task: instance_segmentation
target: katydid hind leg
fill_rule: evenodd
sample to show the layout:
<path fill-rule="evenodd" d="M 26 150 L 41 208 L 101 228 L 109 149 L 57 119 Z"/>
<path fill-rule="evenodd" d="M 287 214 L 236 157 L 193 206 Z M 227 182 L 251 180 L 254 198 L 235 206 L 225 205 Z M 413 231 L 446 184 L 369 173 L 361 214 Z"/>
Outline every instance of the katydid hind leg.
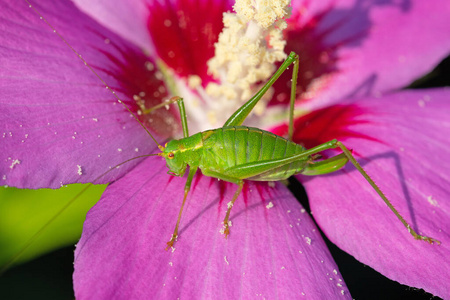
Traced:
<path fill-rule="evenodd" d="M 299 64 L 299 59 L 298 54 L 295 58 L 292 76 L 291 87 L 290 104 L 289 117 L 288 138 L 291 141 L 293 141 L 293 124 L 294 114 L 296 95 L 297 80 L 298 76 Z"/>
<path fill-rule="evenodd" d="M 296 69 L 298 73 L 298 61 L 299 59 L 297 54 L 292 51 L 283 63 L 275 73 L 263 87 L 249 100 L 231 115 L 227 121 L 225 122 L 224 127 L 233 126 L 238 126 L 242 124 L 246 118 L 250 113 L 255 106 L 261 99 L 266 92 L 289 66 L 293 63 L 297 64 L 297 70 L 294 66 L 294 72 Z"/>
<path fill-rule="evenodd" d="M 380 189 L 375 183 L 372 179 L 355 159 L 351 152 L 344 144 L 337 140 L 336 146 L 340 148 L 350 161 L 373 188 L 385 203 L 397 217 L 407 229 L 410 234 L 417 240 L 423 240 L 428 242 L 431 244 L 435 243 L 440 244 L 440 241 L 427 236 L 419 235 L 411 226 L 401 215 L 395 208 Z"/>

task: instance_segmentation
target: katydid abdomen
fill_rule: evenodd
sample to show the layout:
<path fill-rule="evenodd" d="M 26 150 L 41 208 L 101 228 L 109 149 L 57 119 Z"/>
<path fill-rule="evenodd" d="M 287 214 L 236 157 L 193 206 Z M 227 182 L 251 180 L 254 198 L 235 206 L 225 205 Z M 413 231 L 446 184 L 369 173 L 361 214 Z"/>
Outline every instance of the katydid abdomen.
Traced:
<path fill-rule="evenodd" d="M 285 179 L 297 173 L 299 173 L 304 169 L 309 157 L 304 158 L 264 173 L 249 177 L 244 174 L 237 175 L 227 172 L 232 168 L 250 163 L 265 161 L 284 158 L 304 152 L 305 148 L 295 143 L 269 132 L 256 128 L 241 126 L 234 126 L 232 127 L 224 127 L 208 131 L 202 133 L 203 139 L 202 156 L 199 167 L 203 172 L 211 171 L 219 174 L 238 179 L 244 179 L 256 181 L 273 181 Z"/>

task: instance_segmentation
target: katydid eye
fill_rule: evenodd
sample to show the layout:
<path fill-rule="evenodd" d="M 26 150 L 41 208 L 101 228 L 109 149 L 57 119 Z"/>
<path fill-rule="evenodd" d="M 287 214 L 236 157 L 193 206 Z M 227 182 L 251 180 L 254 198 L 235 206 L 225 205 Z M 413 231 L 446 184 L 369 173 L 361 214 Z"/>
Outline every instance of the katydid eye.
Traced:
<path fill-rule="evenodd" d="M 168 158 L 171 159 L 175 158 L 174 157 L 174 153 L 173 152 L 169 152 L 168 154 Z"/>

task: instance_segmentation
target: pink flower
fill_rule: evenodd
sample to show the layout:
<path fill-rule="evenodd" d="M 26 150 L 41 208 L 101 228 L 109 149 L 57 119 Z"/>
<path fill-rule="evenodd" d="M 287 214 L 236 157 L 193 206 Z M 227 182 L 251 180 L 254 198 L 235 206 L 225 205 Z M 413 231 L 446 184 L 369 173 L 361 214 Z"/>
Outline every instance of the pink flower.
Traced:
<path fill-rule="evenodd" d="M 314 218 L 324 232 L 336 245 L 390 278 L 445 298 L 449 297 L 449 220 L 448 139 L 450 128 L 448 113 L 448 89 L 398 91 L 414 79 L 428 71 L 450 51 L 448 19 L 450 5 L 443 0 L 430 3 L 422 1 L 342 1 L 318 4 L 305 1 L 294 2 L 287 35 L 287 51 L 293 50 L 300 54 L 301 64 L 299 104 L 297 110 L 306 112 L 296 120 L 294 140 L 309 147 L 336 138 L 355 150 L 354 154 L 415 230 L 442 241 L 439 246 L 415 240 L 351 165 L 337 173 L 312 178 L 298 177 L 307 189 Z M 173 251 L 163 251 L 172 233 L 182 198 L 185 179 L 168 176 L 164 161 L 155 156 L 126 164 L 99 179 L 98 183 L 112 182 L 97 205 L 89 212 L 75 254 L 74 286 L 76 298 L 246 298 L 258 296 L 266 298 L 351 298 L 336 265 L 312 220 L 283 184 L 277 182 L 273 188 L 265 184 L 248 183 L 232 211 L 231 235 L 227 240 L 219 233 L 227 203 L 237 187 L 197 174 L 183 215 L 179 238 Z M 108 169 L 134 156 L 156 152 L 155 145 L 142 128 L 71 51 L 24 2 L 6 1 L 2 10 L 0 110 L 1 141 L 0 178 L 7 185 L 25 188 L 57 187 L 74 182 L 91 182 Z M 206 73 L 206 62 L 213 54 L 213 44 L 222 28 L 221 13 L 231 8 L 230 4 L 218 1 L 135 2 L 108 1 L 109 8 L 78 0 L 88 17 L 70 2 L 50 2 L 35 6 L 58 31 L 90 64 L 133 112 L 137 112 L 139 96 L 148 108 L 169 97 L 168 82 L 159 69 L 163 61 L 171 79 L 182 85 L 189 75 L 198 75 L 204 85 L 213 79 Z M 138 117 L 162 142 L 178 131 L 176 109 Z M 285 105 L 287 75 L 278 82 L 268 110 L 275 110 Z M 280 135 L 286 132 L 286 124 L 269 128 Z"/>

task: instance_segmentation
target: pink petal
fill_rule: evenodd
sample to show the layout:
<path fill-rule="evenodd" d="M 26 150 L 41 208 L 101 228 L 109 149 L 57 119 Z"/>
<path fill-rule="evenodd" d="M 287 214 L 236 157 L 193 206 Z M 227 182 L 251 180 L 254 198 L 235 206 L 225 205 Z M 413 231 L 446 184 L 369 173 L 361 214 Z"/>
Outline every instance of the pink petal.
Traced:
<path fill-rule="evenodd" d="M 149 158 L 128 174 L 108 188 L 96 206 L 88 213 L 82 236 L 75 253 L 74 287 L 77 299 L 150 298 L 172 299 L 178 297 L 193 299 L 210 298 L 227 299 L 252 298 L 256 295 L 263 298 L 298 298 L 303 296 L 321 299 L 351 298 L 334 262 L 312 221 L 285 187 L 277 183 L 275 188 L 270 188 L 265 184 L 248 184 L 243 193 L 237 200 L 231 213 L 232 228 L 227 240 L 219 232 L 229 201 L 238 186 L 211 179 L 198 173 L 194 179 L 193 188 L 188 197 L 181 223 L 179 237 L 173 250 L 163 251 L 173 232 L 182 199 L 185 179 L 167 175 L 164 163 L 157 158 Z M 271 201 L 273 208 L 265 208 Z"/>
<path fill-rule="evenodd" d="M 430 71 L 444 58 L 450 53 L 450 39 L 446 38 L 450 33 L 448 18 L 450 14 L 450 3 L 444 0 L 434 1 L 361 1 L 341 0 L 339 1 L 302 1 L 294 2 L 293 15 L 288 21 L 290 25 L 287 34 L 287 51 L 296 51 L 300 56 L 300 68 L 299 83 L 303 99 L 314 99 L 314 102 L 323 104 L 352 96 L 363 96 L 374 95 L 406 86 L 416 79 Z M 282 102 L 288 101 L 284 80 L 276 87 L 281 94 L 275 99 Z M 286 78 L 292 76 L 287 73 Z"/>
<path fill-rule="evenodd" d="M 169 67 L 173 69 L 178 76 L 185 77 L 192 75 L 198 75 L 202 80 L 202 84 L 205 85 L 212 79 L 207 73 L 207 61 L 214 56 L 214 45 L 218 40 L 218 36 L 223 27 L 222 17 L 223 13 L 231 9 L 231 5 L 230 1 L 199 0 L 177 0 L 164 2 L 154 1 L 149 4 L 150 15 L 148 21 L 148 29 L 155 45 L 157 54 Z"/>
<path fill-rule="evenodd" d="M 326 119 L 311 119 L 302 126 L 298 124 L 297 136 L 312 136 L 310 129 L 314 128 L 317 144 L 333 135 L 350 148 L 367 172 L 385 193 L 392 203 L 417 232 L 442 241 L 440 245 L 415 240 L 364 179 L 350 164 L 343 171 L 327 176 L 319 176 L 312 178 L 301 177 L 305 184 L 315 218 L 330 240 L 362 262 L 372 267 L 386 276 L 403 284 L 423 289 L 437 296 L 450 298 L 448 279 L 450 272 L 450 224 L 449 181 L 448 172 L 450 168 L 448 141 L 450 134 L 450 122 L 448 117 L 450 92 L 446 89 L 419 91 L 407 91 L 376 99 L 366 99 L 348 104 L 347 109 L 332 107 L 324 109 L 335 113 L 325 113 Z"/>
<path fill-rule="evenodd" d="M 154 49 L 151 42 L 151 38 L 146 27 L 147 20 L 150 13 L 148 6 L 145 0 L 119 0 L 101 1 L 79 0 L 73 0 L 77 7 L 82 11 L 98 22 L 103 26 L 120 35 L 121 37 L 130 41 L 141 48 L 154 54 Z"/>
<path fill-rule="evenodd" d="M 25 2 L 7 1 L 0 12 L 3 22 L 0 53 L 1 74 L 0 95 L 0 138 L 2 145 L 0 156 L 0 180 L 6 185 L 34 188 L 47 187 L 56 188 L 63 184 L 78 182 L 91 182 L 111 167 L 135 156 L 150 153 L 155 147 L 154 143 L 140 125 L 106 88 L 100 81 L 51 30 Z M 139 109 L 132 97 L 146 91 L 147 108 L 159 102 L 167 93 L 155 70 L 151 71 L 146 67 L 152 61 L 139 50 L 103 28 L 75 8 L 70 2 L 49 1 L 41 6 L 35 6 L 70 44 L 77 49 L 98 73 L 116 92 L 134 113 Z M 161 109 L 157 114 L 140 118 L 143 123 L 150 126 L 152 121 L 159 126 L 151 125 L 152 129 L 164 137 L 170 136 L 174 127 L 169 125 L 174 112 Z M 126 172 L 135 164 L 131 163 L 116 171 L 110 173 L 96 183 L 108 182 Z"/>

